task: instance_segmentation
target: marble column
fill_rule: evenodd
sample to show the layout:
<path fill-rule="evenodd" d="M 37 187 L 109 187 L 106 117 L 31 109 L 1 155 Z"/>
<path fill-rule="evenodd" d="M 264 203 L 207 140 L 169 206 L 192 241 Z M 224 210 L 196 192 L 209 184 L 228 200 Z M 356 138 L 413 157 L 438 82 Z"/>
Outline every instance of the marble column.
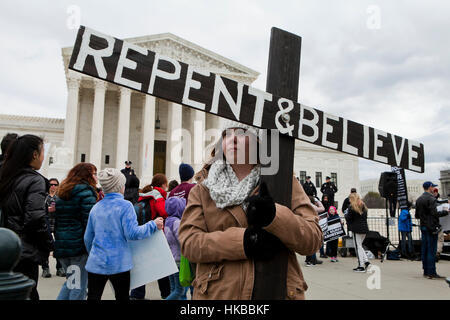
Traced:
<path fill-rule="evenodd" d="M 193 109 L 190 109 L 191 121 L 191 128 L 190 132 L 192 141 L 192 155 L 190 161 L 190 163 L 194 169 L 195 172 L 198 172 L 202 167 L 204 162 L 205 142 L 206 116 L 204 112 Z"/>
<path fill-rule="evenodd" d="M 131 90 L 124 87 L 119 87 L 120 96 L 119 107 L 118 124 L 117 135 L 116 158 L 116 168 L 121 169 L 125 167 L 125 161 L 132 159 L 128 159 L 129 136 L 130 122 L 131 91 Z"/>
<path fill-rule="evenodd" d="M 102 163 L 102 145 L 103 137 L 104 115 L 105 102 L 106 86 L 106 82 L 95 79 L 94 82 L 95 93 L 94 96 L 94 103 L 92 119 L 91 139 L 90 148 L 90 158 L 89 162 L 95 165 L 98 171 L 102 170 L 101 169 Z"/>
<path fill-rule="evenodd" d="M 179 181 L 179 177 L 178 168 L 182 160 L 181 155 L 181 147 L 182 113 L 182 106 L 176 103 L 168 102 L 168 107 L 167 130 L 166 136 L 167 141 L 166 150 L 166 175 L 169 181 L 175 179 Z"/>
<path fill-rule="evenodd" d="M 81 78 L 68 78 L 67 81 L 68 92 L 66 110 L 66 116 L 64 126 L 64 146 L 68 154 L 64 156 L 66 156 L 67 161 L 66 165 L 71 168 L 75 164 L 76 146 L 77 141 L 78 119 L 79 101 L 79 97 Z"/>
<path fill-rule="evenodd" d="M 140 154 L 141 176 L 140 183 L 141 187 L 151 183 L 153 175 L 154 146 L 155 134 L 155 114 L 156 98 L 152 96 L 145 95 L 143 99 L 143 109 L 141 123 L 142 132 L 141 133 L 141 144 Z"/>

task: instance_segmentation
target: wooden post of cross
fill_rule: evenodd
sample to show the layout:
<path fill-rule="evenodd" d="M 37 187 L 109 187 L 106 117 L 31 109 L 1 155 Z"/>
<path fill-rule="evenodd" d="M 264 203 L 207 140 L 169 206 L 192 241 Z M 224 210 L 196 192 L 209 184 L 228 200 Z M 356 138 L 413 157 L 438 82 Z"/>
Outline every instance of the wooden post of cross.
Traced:
<path fill-rule="evenodd" d="M 298 99 L 299 74 L 300 68 L 301 37 L 277 28 L 272 28 L 271 33 L 268 68 L 266 84 L 266 91 L 275 95 L 285 97 L 294 101 Z M 263 263 L 255 261 L 255 277 L 253 295 L 253 300 L 276 299 L 285 299 L 286 295 L 286 281 L 288 257 L 288 250 L 283 250 L 272 259 Z M 266 182 L 270 193 L 274 201 L 290 208 L 291 206 L 293 169 L 295 146 L 295 138 L 285 135 L 280 135 L 278 152 L 279 168 L 275 174 L 271 175 L 263 175 L 261 180 Z M 268 149 L 272 157 L 270 141 L 272 139 L 267 139 Z"/>

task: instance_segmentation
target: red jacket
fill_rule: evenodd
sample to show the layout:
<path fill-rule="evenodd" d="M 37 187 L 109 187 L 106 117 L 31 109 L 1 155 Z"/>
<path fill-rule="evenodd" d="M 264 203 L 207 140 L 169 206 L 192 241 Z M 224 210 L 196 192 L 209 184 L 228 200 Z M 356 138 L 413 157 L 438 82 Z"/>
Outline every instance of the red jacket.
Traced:
<path fill-rule="evenodd" d="M 158 216 L 163 218 L 165 220 L 168 216 L 167 212 L 165 210 L 165 202 L 167 195 L 166 191 L 158 187 L 153 187 L 153 190 L 145 194 L 141 193 L 139 197 L 138 202 L 147 200 L 149 201 L 152 214 L 152 220 L 156 219 Z"/>

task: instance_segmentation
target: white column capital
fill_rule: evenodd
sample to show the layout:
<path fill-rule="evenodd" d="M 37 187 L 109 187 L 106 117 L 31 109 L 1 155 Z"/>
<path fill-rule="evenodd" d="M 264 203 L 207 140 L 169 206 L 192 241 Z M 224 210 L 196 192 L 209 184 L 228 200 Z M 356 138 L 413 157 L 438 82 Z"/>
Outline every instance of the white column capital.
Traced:
<path fill-rule="evenodd" d="M 77 78 L 67 78 L 67 85 L 68 89 L 79 89 L 81 84 L 81 79 Z"/>
<path fill-rule="evenodd" d="M 93 82 L 94 82 L 94 86 L 95 90 L 106 90 L 107 86 L 107 82 L 103 81 L 104 80 L 94 79 Z"/>
<path fill-rule="evenodd" d="M 119 89 L 120 96 L 127 96 L 131 95 L 131 92 L 132 90 L 128 88 L 120 86 Z"/>

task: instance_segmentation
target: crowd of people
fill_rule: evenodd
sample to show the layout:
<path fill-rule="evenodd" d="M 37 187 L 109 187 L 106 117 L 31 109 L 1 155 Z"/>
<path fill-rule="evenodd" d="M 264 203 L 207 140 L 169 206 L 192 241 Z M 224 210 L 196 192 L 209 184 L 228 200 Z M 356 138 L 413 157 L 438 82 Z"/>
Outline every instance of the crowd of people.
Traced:
<path fill-rule="evenodd" d="M 412 238 L 412 219 L 410 211 L 413 205 L 409 200 L 407 206 L 401 209 L 398 220 L 398 230 L 401 235 L 400 248 L 401 256 L 411 260 L 422 260 L 423 276 L 429 279 L 438 279 L 445 278 L 437 274 L 435 265 L 443 248 L 444 231 L 439 224 L 439 218 L 448 215 L 448 209 L 438 210 L 440 204 L 448 203 L 448 199 L 442 200 L 436 185 L 428 181 L 423 183 L 424 192 L 416 201 L 416 211 L 415 218 L 420 220 L 421 242 L 420 258 L 415 251 Z M 368 208 L 357 192 L 356 188 L 351 188 L 349 196 L 342 203 L 342 215 L 346 222 L 349 233 L 353 239 L 354 249 L 358 262 L 358 266 L 352 270 L 358 272 L 366 272 L 370 266 L 368 256 L 363 244 L 366 235 L 370 232 L 367 219 Z M 311 177 L 307 176 L 303 186 L 304 191 L 309 197 L 312 205 L 318 214 L 326 213 L 328 222 L 335 219 L 341 219 L 335 206 L 334 196 L 338 189 L 331 181 L 330 177 L 326 177 L 326 182 L 321 186 L 322 202 L 317 196 L 317 188 L 311 181 Z M 320 250 L 320 258 L 330 258 L 330 262 L 338 262 L 337 256 L 338 240 L 334 239 L 327 242 L 326 251 L 323 244 Z M 324 263 L 313 254 L 306 257 L 305 265 L 309 267 Z"/>
<path fill-rule="evenodd" d="M 179 164 L 179 181 L 169 181 L 163 173 L 156 173 L 150 184 L 142 186 L 129 161 L 125 162 L 125 169 L 107 168 L 101 170 L 91 163 L 77 163 L 60 183 L 56 178 L 47 179 L 38 172 L 44 160 L 44 141 L 39 136 L 8 134 L 1 141 L 0 182 L 1 226 L 16 231 L 22 242 L 22 254 L 13 272 L 21 272 L 36 282 L 29 298 L 38 300 L 39 265 L 43 267 L 42 278 L 52 277 L 48 259 L 52 254 L 57 263 L 56 275 L 67 278 L 55 299 L 62 300 L 100 300 L 107 281 L 112 283 L 116 300 L 145 299 L 145 286 L 130 290 L 130 273 L 133 263 L 128 241 L 149 238 L 159 229 L 164 232 L 174 259 L 179 268 L 181 255 L 189 260 L 194 278 L 190 287 L 181 286 L 178 272 L 157 281 L 162 300 L 186 300 L 189 289 L 192 299 L 251 299 L 256 297 L 287 298 L 276 296 L 276 292 L 287 292 L 288 299 L 303 299 L 306 286 L 296 254 L 305 255 L 307 267 L 322 263 L 315 255 L 319 250 L 321 259 L 330 256 L 332 263 L 337 262 L 338 238 L 328 241 L 325 249 L 318 214 L 326 212 L 329 222 L 340 218 L 334 199 L 337 188 L 328 176 L 321 187 L 322 199 L 317 198 L 317 190 L 308 176 L 303 186 L 294 178 L 292 185 L 292 208 L 275 203 L 267 186 L 261 182 L 260 165 L 251 163 L 248 156 L 249 144 L 258 141 L 258 129 L 228 120 L 223 129 L 224 133 L 215 146 L 210 158 L 197 174 L 188 163 Z M 439 229 L 438 217 L 446 213 L 436 211 L 436 199 L 432 194 L 435 185 L 426 183 L 424 195 L 416 202 L 416 216 L 421 220 L 424 276 L 431 278 L 439 277 L 431 258 L 435 252 Z M 362 243 L 368 231 L 366 205 L 353 188 L 342 208 L 349 229 L 353 234 L 358 264 L 354 272 L 365 272 L 370 264 Z M 255 265 L 264 265 L 271 259 L 288 265 L 285 280 L 272 282 L 273 292 L 262 292 L 260 284 L 267 280 L 255 272 Z M 403 244 L 411 250 L 411 218 L 408 210 L 401 215 Z M 79 275 L 79 283 L 75 286 L 68 279 L 76 271 Z M 240 151 L 246 155 L 244 163 L 239 163 Z M 278 255 L 283 249 L 287 255 Z"/>

